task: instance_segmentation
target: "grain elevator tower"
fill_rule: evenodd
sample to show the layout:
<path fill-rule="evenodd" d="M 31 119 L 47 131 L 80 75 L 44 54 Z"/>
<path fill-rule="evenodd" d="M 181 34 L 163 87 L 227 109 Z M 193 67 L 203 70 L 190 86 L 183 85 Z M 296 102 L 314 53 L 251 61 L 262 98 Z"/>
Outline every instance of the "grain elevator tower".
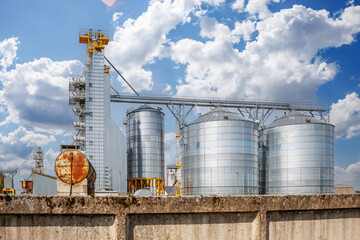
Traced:
<path fill-rule="evenodd" d="M 85 73 L 82 77 L 70 79 L 69 89 L 70 93 L 69 104 L 77 106 L 72 109 L 78 117 L 80 121 L 72 123 L 78 132 L 73 138 L 75 143 L 80 146 L 80 150 L 84 153 L 95 169 L 97 176 L 95 187 L 98 190 L 115 190 L 121 192 L 126 192 L 126 164 L 125 137 L 110 116 L 110 84 L 109 67 L 104 64 L 104 50 L 109 41 L 109 33 L 106 31 L 93 31 L 90 29 L 81 29 L 79 35 L 79 42 L 87 44 L 87 57 Z"/>

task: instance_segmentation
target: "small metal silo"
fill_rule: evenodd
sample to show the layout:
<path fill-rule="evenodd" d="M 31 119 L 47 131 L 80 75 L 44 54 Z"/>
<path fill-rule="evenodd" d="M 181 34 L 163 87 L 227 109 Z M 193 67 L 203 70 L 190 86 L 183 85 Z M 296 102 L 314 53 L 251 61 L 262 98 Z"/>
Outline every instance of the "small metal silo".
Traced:
<path fill-rule="evenodd" d="M 266 181 L 261 181 L 266 194 L 325 194 L 334 192 L 334 126 L 326 122 L 314 118 L 301 113 L 292 112 L 274 121 L 274 122 L 264 129 L 264 145 L 263 158 L 261 161 L 263 172 L 263 177 Z"/>
<path fill-rule="evenodd" d="M 164 114 L 159 107 L 159 109 L 155 109 L 147 105 L 143 105 L 135 110 L 131 110 L 127 112 L 127 152 L 128 174 L 128 179 L 147 178 L 164 178 L 164 143 L 163 139 L 164 125 Z"/>
<path fill-rule="evenodd" d="M 258 194 L 259 189 L 258 147 L 258 124 L 242 117 L 239 114 L 228 111 L 223 108 L 218 107 L 213 110 L 203 115 L 185 127 L 185 138 L 182 165 L 182 193 L 185 195 L 209 195 L 213 194 L 222 195 L 239 195 Z"/>

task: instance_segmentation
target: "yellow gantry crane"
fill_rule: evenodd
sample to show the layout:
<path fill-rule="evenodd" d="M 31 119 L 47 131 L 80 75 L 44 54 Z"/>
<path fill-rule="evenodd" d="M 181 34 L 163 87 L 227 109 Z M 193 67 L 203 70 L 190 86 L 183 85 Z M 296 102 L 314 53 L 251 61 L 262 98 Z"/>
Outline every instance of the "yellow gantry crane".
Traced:
<path fill-rule="evenodd" d="M 80 29 L 79 34 L 79 43 L 82 43 L 87 44 L 87 67 L 89 71 L 90 61 L 95 50 L 100 52 L 104 50 L 109 41 L 109 33 L 108 31 L 100 30 L 94 31 L 91 29 Z M 105 73 L 109 73 L 110 67 L 106 66 L 104 66 L 104 71 Z"/>

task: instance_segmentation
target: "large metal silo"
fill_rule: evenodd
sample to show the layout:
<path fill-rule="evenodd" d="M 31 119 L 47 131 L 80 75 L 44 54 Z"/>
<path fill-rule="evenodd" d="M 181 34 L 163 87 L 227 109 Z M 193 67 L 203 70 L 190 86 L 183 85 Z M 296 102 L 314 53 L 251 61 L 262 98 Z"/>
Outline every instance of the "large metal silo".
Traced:
<path fill-rule="evenodd" d="M 127 152 L 128 174 L 128 179 L 151 178 L 164 178 L 164 143 L 163 139 L 164 125 L 164 114 L 159 107 L 159 109 L 155 109 L 147 105 L 143 105 L 135 110 L 131 110 L 127 112 Z"/>
<path fill-rule="evenodd" d="M 325 194 L 334 192 L 334 126 L 328 123 L 316 119 L 301 113 L 293 112 L 278 119 L 264 129 L 264 149 L 261 169 L 263 169 L 263 178 L 265 179 L 263 187 L 266 194 Z"/>
<path fill-rule="evenodd" d="M 259 189 L 258 147 L 258 124 L 242 117 L 239 114 L 228 111 L 223 108 L 218 107 L 213 110 L 203 115 L 185 127 L 185 137 L 181 172 L 182 180 L 182 193 L 185 195 L 243 195 L 258 194 Z"/>

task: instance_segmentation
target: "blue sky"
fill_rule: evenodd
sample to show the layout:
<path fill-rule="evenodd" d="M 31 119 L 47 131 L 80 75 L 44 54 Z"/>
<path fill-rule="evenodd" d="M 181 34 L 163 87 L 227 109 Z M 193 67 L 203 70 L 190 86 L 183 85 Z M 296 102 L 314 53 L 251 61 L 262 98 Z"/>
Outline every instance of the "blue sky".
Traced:
<path fill-rule="evenodd" d="M 105 51 L 106 55 L 141 94 L 151 94 L 287 101 L 313 102 L 323 104 L 330 109 L 331 122 L 336 125 L 335 158 L 337 183 L 348 183 L 360 190 L 360 99 L 358 94 L 360 85 L 360 45 L 359 41 L 360 25 L 360 1 L 348 1 L 242 0 L 219 0 L 129 1 L 105 0 L 17 1 L 0 1 L 0 165 L 0 169 L 14 169 L 38 146 L 42 146 L 45 153 L 45 172 L 54 176 L 53 163 L 59 151 L 60 144 L 71 144 L 72 124 L 75 119 L 68 104 L 68 77 L 82 74 L 87 46 L 78 44 L 78 32 L 80 28 L 104 29 L 110 32 L 111 40 Z M 176 156 L 175 121 L 166 109 L 166 163 L 172 163 Z M 112 115 L 123 131 L 122 120 L 129 105 L 112 103 Z M 129 93 L 129 89 L 118 79 L 115 73 L 111 73 L 113 86 L 119 91 Z M 27 177 L 34 163 L 28 160 L 17 179 L 19 181 Z"/>

